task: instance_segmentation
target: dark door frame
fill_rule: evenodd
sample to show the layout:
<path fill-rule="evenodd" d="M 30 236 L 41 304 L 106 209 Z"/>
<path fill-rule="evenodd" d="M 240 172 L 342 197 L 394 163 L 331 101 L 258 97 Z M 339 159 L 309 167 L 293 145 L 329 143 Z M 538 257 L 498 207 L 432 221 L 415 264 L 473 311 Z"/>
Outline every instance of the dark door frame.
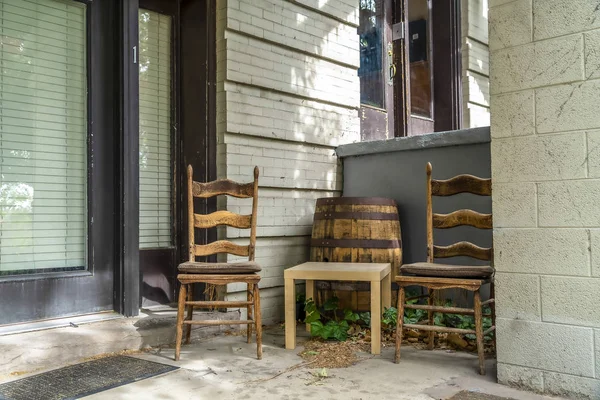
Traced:
<path fill-rule="evenodd" d="M 115 310 L 126 316 L 135 316 L 139 314 L 139 192 L 139 77 L 138 54 L 138 12 L 139 4 L 138 0 L 120 0 L 121 10 L 120 40 L 121 58 L 119 62 L 120 78 L 120 121 L 121 125 L 120 134 L 120 158 L 118 180 L 120 208 L 119 217 L 119 233 L 116 237 L 118 248 L 116 264 L 117 268 L 115 275 Z"/>
<path fill-rule="evenodd" d="M 433 102 L 432 106 L 433 116 L 433 128 L 434 132 L 462 129 L 462 62 L 461 49 L 462 45 L 461 28 L 461 4 L 460 0 L 431 1 L 430 20 L 428 31 L 432 39 L 432 48 L 430 52 L 432 68 Z M 408 51 L 409 45 L 409 35 L 407 18 L 408 6 L 408 0 L 394 0 L 394 23 L 404 22 L 404 38 L 394 42 L 394 61 L 397 67 L 397 71 L 394 92 L 395 119 L 396 123 L 395 137 L 408 136 L 422 132 L 411 132 L 410 75 L 410 67 Z"/>

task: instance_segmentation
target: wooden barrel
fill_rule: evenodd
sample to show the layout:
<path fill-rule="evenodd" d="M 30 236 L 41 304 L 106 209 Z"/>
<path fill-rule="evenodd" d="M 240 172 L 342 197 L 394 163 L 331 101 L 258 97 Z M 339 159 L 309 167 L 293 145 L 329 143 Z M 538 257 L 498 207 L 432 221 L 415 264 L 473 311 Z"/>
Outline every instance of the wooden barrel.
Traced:
<path fill-rule="evenodd" d="M 373 197 L 332 197 L 317 199 L 312 231 L 310 260 L 322 262 L 348 262 L 369 263 L 388 262 L 392 264 L 392 276 L 396 275 L 402 262 L 402 248 L 400 223 L 396 204 L 393 199 Z M 361 311 L 368 311 L 370 306 L 370 284 L 365 282 L 324 282 L 318 281 L 316 285 L 318 297 L 317 301 L 321 302 L 334 295 L 340 299 L 340 307 Z"/>

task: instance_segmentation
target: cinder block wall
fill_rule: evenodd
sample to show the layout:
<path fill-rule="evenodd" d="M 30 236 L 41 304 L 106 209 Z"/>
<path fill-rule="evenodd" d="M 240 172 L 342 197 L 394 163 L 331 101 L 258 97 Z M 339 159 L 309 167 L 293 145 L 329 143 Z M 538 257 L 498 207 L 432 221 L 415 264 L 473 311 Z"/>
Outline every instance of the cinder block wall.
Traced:
<path fill-rule="evenodd" d="M 498 379 L 502 383 L 550 393 L 596 399 L 600 398 L 600 82 L 600 11 L 597 0 L 492 0 L 490 4 L 491 90 L 491 117 L 494 236 L 498 307 Z"/>
<path fill-rule="evenodd" d="M 493 44 L 488 41 L 488 0 L 461 0 L 462 59 L 463 99 L 463 128 L 469 128 L 490 126 L 489 96 L 489 47 Z"/>
<path fill-rule="evenodd" d="M 307 261 L 315 200 L 320 197 L 340 195 L 342 187 L 341 166 L 334 153 L 335 146 L 356 141 L 360 138 L 358 113 L 360 89 L 357 71 L 359 66 L 358 25 L 358 0 L 217 0 L 217 98 L 218 176 L 238 181 L 252 181 L 252 168 L 256 165 L 260 168 L 258 223 L 257 260 L 262 266 L 261 295 L 263 318 L 267 323 L 283 320 L 283 269 Z M 220 208 L 249 214 L 251 210 L 249 201 L 230 198 L 218 204 Z M 220 238 L 247 243 L 248 230 L 224 229 L 219 232 Z M 229 298 L 245 297 L 245 286 L 229 285 Z"/>

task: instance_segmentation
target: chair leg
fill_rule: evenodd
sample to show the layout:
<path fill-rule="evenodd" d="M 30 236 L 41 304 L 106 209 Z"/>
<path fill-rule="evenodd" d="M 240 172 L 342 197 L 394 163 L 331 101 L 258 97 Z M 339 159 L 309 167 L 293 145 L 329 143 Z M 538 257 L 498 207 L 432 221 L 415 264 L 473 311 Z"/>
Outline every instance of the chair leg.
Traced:
<path fill-rule="evenodd" d="M 253 299 L 253 284 L 247 284 L 247 301 L 252 301 Z M 252 333 L 252 329 L 253 325 L 252 323 L 248 323 L 247 326 L 247 343 L 251 343 Z M 247 320 L 253 320 L 253 304 L 252 306 L 251 304 L 247 306 Z"/>
<path fill-rule="evenodd" d="M 178 309 L 176 329 L 176 338 L 175 357 L 175 361 L 178 361 L 180 357 L 181 344 L 183 333 L 183 326 L 185 307 L 185 303 L 187 296 L 187 289 L 186 284 L 181 284 L 179 293 L 178 304 Z"/>
<path fill-rule="evenodd" d="M 186 344 L 190 344 L 191 340 L 191 330 L 192 326 L 193 325 L 189 324 L 186 326 L 185 343 Z M 187 289 L 187 301 L 193 301 L 193 291 L 194 285 L 189 283 L 189 287 Z M 187 320 L 192 320 L 193 318 L 193 311 L 194 307 L 192 305 L 188 305 L 187 308 Z"/>
<path fill-rule="evenodd" d="M 398 312 L 397 313 L 396 337 L 395 350 L 395 355 L 394 362 L 398 363 L 400 359 L 400 352 L 401 344 L 403 337 L 403 321 L 404 309 L 405 293 L 405 289 L 403 286 L 399 286 L 398 294 L 397 307 Z"/>
<path fill-rule="evenodd" d="M 434 347 L 435 333 L 434 331 L 429 331 L 428 336 L 429 341 L 428 344 L 428 349 L 433 351 Z M 434 293 L 435 293 L 433 289 L 428 289 L 428 305 L 433 307 L 434 303 Z M 428 325 L 433 326 L 434 324 L 434 315 L 433 311 L 429 310 L 428 313 Z"/>
<path fill-rule="evenodd" d="M 495 283 L 492 281 L 490 285 L 490 298 L 494 299 L 494 301 L 490 304 L 491 314 L 492 326 L 496 327 L 496 304 L 495 287 Z M 496 339 L 497 333 L 495 329 L 492 333 L 494 352 L 496 349 Z"/>
<path fill-rule="evenodd" d="M 479 366 L 480 374 L 485 376 L 484 351 L 483 329 L 482 318 L 482 308 L 479 288 L 474 294 L 474 309 L 475 323 L 477 343 L 477 347 L 479 362 Z"/>
<path fill-rule="evenodd" d="M 258 283 L 253 285 L 254 287 L 253 291 L 254 303 L 255 310 L 254 310 L 256 335 L 257 349 L 257 359 L 260 360 L 262 359 L 262 334 L 261 315 L 260 296 Z"/>

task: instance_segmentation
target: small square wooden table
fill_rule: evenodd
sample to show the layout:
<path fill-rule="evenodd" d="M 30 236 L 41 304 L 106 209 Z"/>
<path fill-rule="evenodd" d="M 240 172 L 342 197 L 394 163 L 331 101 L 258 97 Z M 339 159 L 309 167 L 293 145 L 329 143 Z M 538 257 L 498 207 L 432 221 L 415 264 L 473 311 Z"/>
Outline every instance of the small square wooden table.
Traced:
<path fill-rule="evenodd" d="M 314 298 L 314 280 L 353 281 L 370 281 L 371 311 L 371 354 L 380 354 L 381 342 L 381 319 L 382 307 L 391 307 L 391 263 L 357 263 L 335 262 L 307 262 L 284 271 L 285 287 L 285 341 L 286 349 L 294 349 L 296 345 L 296 299 L 295 280 L 306 280 L 306 299 Z M 311 327 L 307 323 L 307 331 Z"/>

